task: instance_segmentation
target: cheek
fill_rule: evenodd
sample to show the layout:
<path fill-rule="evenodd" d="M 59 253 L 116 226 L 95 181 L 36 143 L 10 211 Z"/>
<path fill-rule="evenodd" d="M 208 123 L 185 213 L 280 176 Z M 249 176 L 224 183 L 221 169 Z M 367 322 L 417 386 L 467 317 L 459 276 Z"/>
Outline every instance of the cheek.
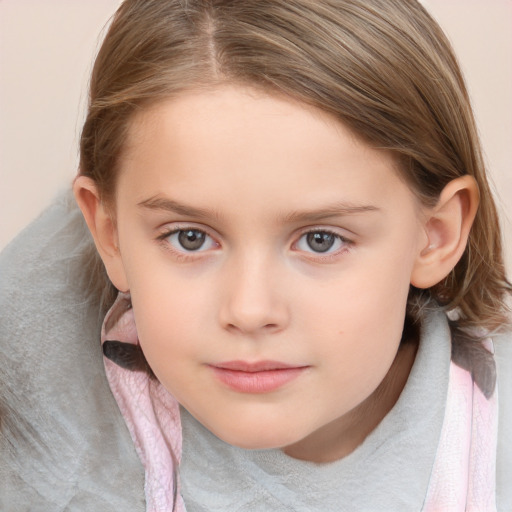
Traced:
<path fill-rule="evenodd" d="M 212 317 L 211 302 L 205 289 L 189 282 L 178 279 L 168 279 L 153 281 L 149 278 L 139 286 L 134 286 L 131 290 L 133 304 L 138 331 L 142 342 L 167 346 L 175 346 L 177 341 L 184 346 L 189 338 L 193 338 L 205 323 L 206 319 Z"/>
<path fill-rule="evenodd" d="M 333 339 L 332 343 L 325 345 L 325 358 L 336 362 L 346 370 L 348 381 L 353 373 L 353 378 L 360 378 L 360 368 L 365 367 L 367 372 L 375 372 L 382 377 L 394 358 L 400 342 L 403 329 L 409 287 L 410 263 L 390 256 L 384 258 L 361 260 L 340 276 L 325 289 L 322 302 L 310 300 L 302 312 L 302 317 L 310 319 L 309 331 L 318 330 L 321 337 Z"/>
<path fill-rule="evenodd" d="M 197 371 L 196 366 L 208 355 L 204 345 L 198 344 L 197 340 L 203 340 L 207 331 L 204 327 L 204 308 L 191 297 L 177 287 L 166 293 L 159 288 L 151 292 L 147 289 L 134 289 L 132 293 L 132 299 L 139 340 L 145 356 L 150 366 L 160 382 L 175 396 L 180 400 L 183 389 L 193 394 L 193 389 L 201 384 L 193 379 Z"/>
<path fill-rule="evenodd" d="M 322 317 L 339 318 L 342 331 L 344 325 L 360 328 L 370 328 L 383 322 L 387 324 L 394 319 L 400 323 L 403 319 L 410 283 L 410 277 L 412 266 L 410 259 L 393 256 L 375 258 L 370 255 L 361 258 L 352 265 L 329 282 L 328 286 L 320 291 L 322 298 L 320 302 L 313 296 L 310 300 L 306 310 L 312 308 Z"/>
<path fill-rule="evenodd" d="M 201 320 L 199 313 L 206 310 L 209 297 L 206 291 L 208 277 L 204 275 L 197 276 L 192 274 L 185 268 L 177 267 L 163 248 L 141 236 L 139 238 L 126 236 L 125 240 L 123 260 L 133 304 L 140 336 L 151 335 L 152 339 L 166 338 L 171 334 L 182 330 L 184 325 L 191 329 Z"/>
<path fill-rule="evenodd" d="M 123 259 L 132 300 L 139 337 L 143 346 L 147 345 L 149 350 L 153 345 L 163 345 L 166 338 L 179 327 L 178 320 L 188 313 L 191 301 L 186 297 L 193 292 L 193 288 L 181 285 L 179 280 L 173 278 L 170 266 L 163 256 L 157 253 L 158 249 L 140 250 L 136 244 L 124 246 L 124 255 Z"/>

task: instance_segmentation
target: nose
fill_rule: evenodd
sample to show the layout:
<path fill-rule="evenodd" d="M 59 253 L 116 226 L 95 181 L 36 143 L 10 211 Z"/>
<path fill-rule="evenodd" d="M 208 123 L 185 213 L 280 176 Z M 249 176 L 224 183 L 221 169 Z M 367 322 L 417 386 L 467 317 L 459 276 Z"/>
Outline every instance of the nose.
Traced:
<path fill-rule="evenodd" d="M 283 286 L 283 280 L 279 269 L 267 260 L 249 256 L 226 270 L 227 276 L 222 284 L 221 301 L 219 311 L 220 321 L 223 328 L 231 332 L 252 335 L 268 333 L 275 333 L 283 330 L 288 325 L 290 316 Z"/>

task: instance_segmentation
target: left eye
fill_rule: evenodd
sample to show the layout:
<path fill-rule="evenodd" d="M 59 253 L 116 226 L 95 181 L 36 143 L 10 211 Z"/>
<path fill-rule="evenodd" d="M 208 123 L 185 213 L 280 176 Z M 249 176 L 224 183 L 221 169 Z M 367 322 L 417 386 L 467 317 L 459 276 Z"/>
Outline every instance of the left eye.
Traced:
<path fill-rule="evenodd" d="M 335 252 L 343 246 L 345 239 L 341 236 L 328 231 L 323 231 L 314 231 L 303 234 L 297 243 L 297 248 L 302 251 L 318 253 L 324 253 Z"/>
<path fill-rule="evenodd" d="M 196 229 L 184 229 L 182 230 L 177 230 L 166 236 L 168 243 L 176 249 L 183 252 L 198 252 L 207 250 L 212 248 L 216 245 L 213 239 L 203 231 Z"/>

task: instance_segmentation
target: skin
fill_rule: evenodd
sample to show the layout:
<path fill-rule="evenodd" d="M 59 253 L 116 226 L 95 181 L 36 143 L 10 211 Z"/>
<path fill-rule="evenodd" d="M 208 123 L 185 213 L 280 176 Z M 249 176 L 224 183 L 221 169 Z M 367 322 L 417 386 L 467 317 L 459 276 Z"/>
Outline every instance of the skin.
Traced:
<path fill-rule="evenodd" d="M 290 100 L 239 87 L 225 86 L 206 92 L 189 92 L 139 113 L 132 124 L 117 183 L 114 212 L 102 205 L 93 182 L 79 177 L 74 190 L 114 285 L 131 293 L 140 342 L 146 358 L 159 380 L 203 425 L 228 443 L 246 448 L 281 448 L 292 457 L 321 462 L 339 459 L 354 450 L 392 407 L 404 386 L 414 360 L 415 344 L 400 346 L 409 285 L 428 287 L 443 278 L 461 256 L 478 201 L 476 187 L 469 178 L 445 188 L 436 209 L 426 210 L 398 174 L 393 156 L 359 141 L 345 126 L 319 111 Z M 301 368 L 297 377 L 272 392 L 252 393 L 235 391 L 219 380 L 212 367 L 233 360 L 251 362 L 274 360 Z M 194 251 L 180 245 L 179 230 L 205 233 L 205 243 Z M 322 253 L 308 243 L 308 232 L 333 234 L 333 246 Z"/>

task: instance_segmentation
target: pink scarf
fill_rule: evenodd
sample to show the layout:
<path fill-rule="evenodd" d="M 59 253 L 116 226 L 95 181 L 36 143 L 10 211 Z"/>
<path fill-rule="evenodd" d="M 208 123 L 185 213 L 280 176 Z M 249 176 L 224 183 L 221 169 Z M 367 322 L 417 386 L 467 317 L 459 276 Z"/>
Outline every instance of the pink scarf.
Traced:
<path fill-rule="evenodd" d="M 132 371 L 121 367 L 104 357 L 106 373 L 111 389 L 127 425 L 139 457 L 145 469 L 146 512 L 184 512 L 185 508 L 179 490 L 177 479 L 177 467 L 181 458 L 181 450 L 182 442 L 179 404 L 156 379 L 150 378 L 148 374 L 142 371 Z M 105 318 L 102 330 L 102 344 L 107 340 L 115 340 L 138 345 L 138 340 L 133 313 L 128 295 L 120 294 Z"/>
<path fill-rule="evenodd" d="M 453 511 L 480 512 L 496 512 L 495 496 L 496 492 L 497 405 L 497 389 L 488 401 L 474 382 L 469 372 L 457 366 L 452 362 L 450 366 L 450 372 L 445 417 L 423 512 L 449 512 Z"/>
<path fill-rule="evenodd" d="M 451 363 L 445 416 L 438 448 L 424 505 L 423 512 L 495 511 L 495 470 L 497 435 L 497 392 L 488 401 L 473 381 L 469 372 Z M 176 474 L 181 457 L 182 437 L 179 404 L 156 379 L 150 377 L 147 372 L 126 369 L 105 358 L 106 374 L 112 391 L 127 425 L 139 457 L 145 469 L 146 512 L 185 512 L 185 506 L 180 495 Z M 138 338 L 129 296 L 121 293 L 106 316 L 102 330 L 102 343 L 111 340 L 137 345 Z"/>

